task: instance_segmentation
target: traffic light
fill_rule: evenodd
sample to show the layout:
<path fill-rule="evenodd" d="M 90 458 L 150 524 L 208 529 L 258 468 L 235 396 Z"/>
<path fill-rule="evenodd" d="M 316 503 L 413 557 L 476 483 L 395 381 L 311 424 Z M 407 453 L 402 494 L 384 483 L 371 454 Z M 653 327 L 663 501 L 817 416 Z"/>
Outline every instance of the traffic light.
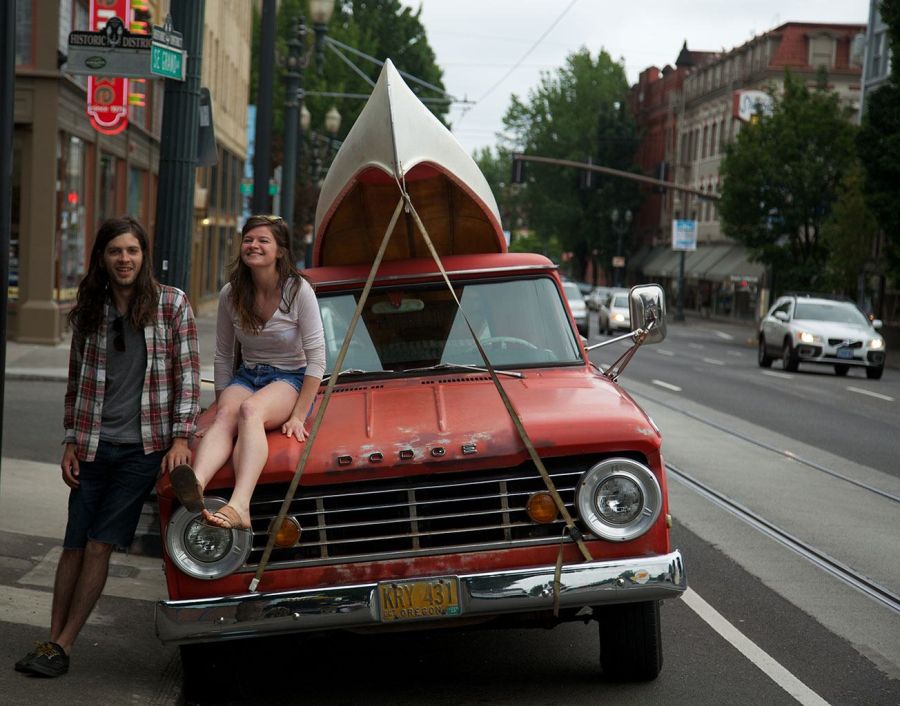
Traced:
<path fill-rule="evenodd" d="M 521 184 L 525 183 L 524 170 L 525 166 L 525 162 L 520 159 L 521 155 L 513 153 L 511 156 L 512 161 L 511 166 L 512 171 L 511 176 L 511 184 Z"/>

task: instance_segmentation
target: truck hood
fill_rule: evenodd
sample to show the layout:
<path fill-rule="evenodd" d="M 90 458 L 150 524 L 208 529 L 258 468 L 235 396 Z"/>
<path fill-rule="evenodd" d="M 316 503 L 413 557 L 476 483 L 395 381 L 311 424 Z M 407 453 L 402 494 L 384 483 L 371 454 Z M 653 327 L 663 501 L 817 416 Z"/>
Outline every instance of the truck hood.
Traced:
<path fill-rule="evenodd" d="M 464 373 L 336 385 L 305 470 L 302 484 L 309 485 L 421 474 L 516 466 L 527 459 L 527 452 L 488 374 Z M 632 451 L 649 455 L 658 451 L 661 441 L 658 431 L 626 392 L 593 369 L 582 367 L 527 370 L 523 380 L 501 375 L 501 381 L 541 457 Z M 270 453 L 260 483 L 289 482 L 299 462 L 304 445 L 275 431 L 269 434 Z M 229 462 L 212 481 L 208 489 L 233 485 L 233 470 Z M 313 415 L 324 397 L 320 392 Z"/>

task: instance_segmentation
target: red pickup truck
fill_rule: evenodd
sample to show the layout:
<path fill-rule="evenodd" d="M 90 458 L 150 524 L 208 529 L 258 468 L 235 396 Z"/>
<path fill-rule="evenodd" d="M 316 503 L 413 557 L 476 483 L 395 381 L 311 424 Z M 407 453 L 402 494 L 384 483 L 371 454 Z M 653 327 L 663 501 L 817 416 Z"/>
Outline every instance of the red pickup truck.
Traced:
<path fill-rule="evenodd" d="M 186 672 L 195 669 L 204 643 L 292 632 L 483 624 L 539 625 L 596 620 L 599 626 L 601 667 L 610 679 L 653 680 L 662 666 L 659 601 L 680 596 L 687 586 L 681 554 L 670 546 L 666 480 L 659 429 L 615 380 L 636 346 L 663 340 L 666 310 L 661 289 L 651 284 L 630 291 L 632 334 L 633 348 L 604 372 L 592 363 L 570 313 L 555 265 L 541 255 L 508 253 L 494 198 L 477 166 L 413 95 L 388 62 L 368 104 L 338 154 L 324 184 L 316 218 L 315 267 L 307 270 L 320 302 L 330 368 L 334 367 L 358 309 L 359 316 L 342 364 L 323 385 L 312 416 L 329 400 L 282 523 L 274 527 L 305 447 L 273 431 L 268 460 L 251 502 L 253 533 L 211 528 L 177 502 L 165 477 L 158 488 L 169 599 L 157 604 L 156 627 L 162 641 L 181 645 Z M 225 502 L 233 482 L 232 467 L 226 464 L 206 489 L 206 505 L 214 509 Z M 271 540 L 270 555 L 262 571 L 259 565 Z"/>

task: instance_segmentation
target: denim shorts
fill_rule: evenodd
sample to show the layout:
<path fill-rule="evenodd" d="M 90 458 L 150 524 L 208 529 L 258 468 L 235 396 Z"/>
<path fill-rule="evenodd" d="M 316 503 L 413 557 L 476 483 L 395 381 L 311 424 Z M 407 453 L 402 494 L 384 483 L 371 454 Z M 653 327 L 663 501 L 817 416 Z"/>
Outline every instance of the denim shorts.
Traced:
<path fill-rule="evenodd" d="M 302 389 L 306 367 L 301 367 L 294 370 L 286 370 L 265 364 L 260 364 L 250 367 L 242 363 L 228 385 L 239 385 L 255 393 L 272 382 L 283 381 L 291 385 L 298 392 Z"/>
<path fill-rule="evenodd" d="M 131 544 L 141 515 L 143 505 L 158 477 L 165 452 L 161 451 L 145 454 L 142 444 L 117 444 L 100 440 L 94 462 L 79 461 L 79 487 L 70 491 L 68 507 L 68 520 L 63 547 L 71 549 L 83 549 L 90 540 L 126 548 Z"/>

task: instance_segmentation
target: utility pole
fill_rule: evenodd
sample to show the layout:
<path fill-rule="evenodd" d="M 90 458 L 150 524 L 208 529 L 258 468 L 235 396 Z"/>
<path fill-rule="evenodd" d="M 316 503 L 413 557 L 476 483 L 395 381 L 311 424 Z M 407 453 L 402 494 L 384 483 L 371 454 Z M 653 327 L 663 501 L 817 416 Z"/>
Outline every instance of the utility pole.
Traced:
<path fill-rule="evenodd" d="M 191 267 L 194 199 L 198 143 L 201 65 L 205 0 L 180 0 L 171 4 L 172 25 L 183 34 L 185 50 L 187 54 L 186 78 L 184 82 L 166 78 L 162 129 L 160 141 L 159 180 L 156 214 L 155 245 L 156 274 L 160 281 L 188 292 Z"/>
<path fill-rule="evenodd" d="M 11 229 L 11 207 L 12 162 L 14 127 L 16 1 L 9 0 L 0 8 L 0 35 L 6 39 L 0 52 L 0 185 L 0 237 L 0 338 L 0 370 L 5 371 L 6 365 L 6 347 L 8 335 L 8 319 L 7 315 L 9 274 L 9 252 Z M 0 380 L 0 450 L 2 450 L 3 413 L 5 398 L 5 374 Z"/>
<path fill-rule="evenodd" d="M 295 189 L 298 151 L 297 153 L 299 112 L 304 100 L 303 81 L 303 72 L 306 68 L 305 49 L 306 25 L 302 15 L 293 22 L 291 36 L 288 42 L 289 53 L 286 62 L 286 70 L 284 75 L 285 87 L 285 103 L 284 120 L 285 126 L 281 202 L 280 212 L 289 230 L 292 259 L 294 255 L 293 239 L 294 232 Z"/>
<path fill-rule="evenodd" d="M 268 192 L 271 169 L 271 131 L 273 111 L 273 91 L 275 48 L 276 6 L 275 0 L 263 0 L 261 22 L 260 56 L 253 164 L 254 182 L 250 209 L 256 214 L 271 213 L 271 203 Z"/>

